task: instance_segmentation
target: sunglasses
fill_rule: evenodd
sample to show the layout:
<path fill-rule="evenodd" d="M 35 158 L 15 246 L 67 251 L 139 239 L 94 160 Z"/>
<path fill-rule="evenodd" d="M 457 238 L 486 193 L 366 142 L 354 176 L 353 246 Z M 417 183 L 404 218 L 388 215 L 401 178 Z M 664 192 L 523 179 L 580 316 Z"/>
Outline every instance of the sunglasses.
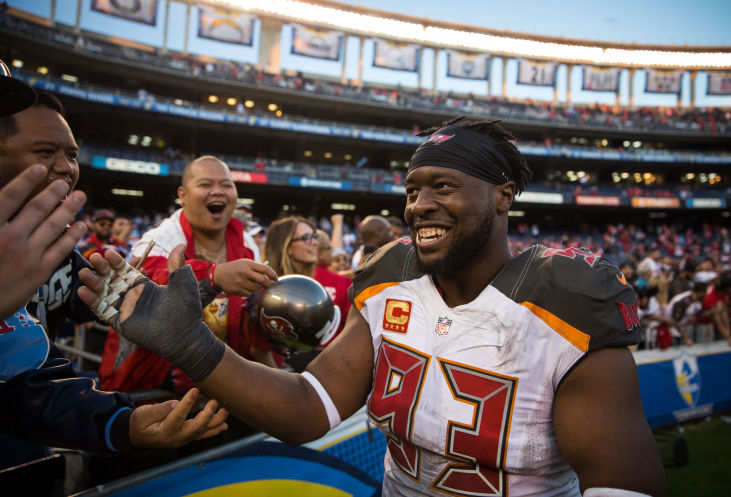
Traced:
<path fill-rule="evenodd" d="M 309 233 L 299 237 L 291 239 L 291 243 L 302 241 L 308 244 L 311 240 L 315 242 L 318 238 L 318 234 L 315 232 L 311 233 Z"/>

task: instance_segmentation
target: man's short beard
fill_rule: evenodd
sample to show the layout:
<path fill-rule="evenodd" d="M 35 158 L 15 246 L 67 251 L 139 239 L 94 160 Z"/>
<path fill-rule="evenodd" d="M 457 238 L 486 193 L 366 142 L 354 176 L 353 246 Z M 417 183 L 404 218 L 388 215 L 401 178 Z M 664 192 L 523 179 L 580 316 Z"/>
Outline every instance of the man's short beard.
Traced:
<path fill-rule="evenodd" d="M 480 224 L 468 234 L 457 239 L 453 239 L 447 249 L 446 253 L 440 258 L 427 263 L 420 258 L 418 250 L 416 251 L 417 259 L 417 267 L 423 273 L 435 276 L 439 275 L 448 276 L 454 274 L 465 267 L 478 254 L 484 249 L 488 242 L 492 232 L 493 224 L 493 216 L 487 213 Z"/>

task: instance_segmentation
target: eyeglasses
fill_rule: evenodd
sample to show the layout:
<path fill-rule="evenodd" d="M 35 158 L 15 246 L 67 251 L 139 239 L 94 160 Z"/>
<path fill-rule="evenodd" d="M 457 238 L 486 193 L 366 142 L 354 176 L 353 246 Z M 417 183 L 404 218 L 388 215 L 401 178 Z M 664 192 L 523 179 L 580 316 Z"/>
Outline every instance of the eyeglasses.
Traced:
<path fill-rule="evenodd" d="M 317 241 L 318 237 L 318 235 L 316 232 L 312 232 L 296 238 L 291 238 L 291 243 L 302 241 L 306 243 L 308 243 L 311 241 Z"/>

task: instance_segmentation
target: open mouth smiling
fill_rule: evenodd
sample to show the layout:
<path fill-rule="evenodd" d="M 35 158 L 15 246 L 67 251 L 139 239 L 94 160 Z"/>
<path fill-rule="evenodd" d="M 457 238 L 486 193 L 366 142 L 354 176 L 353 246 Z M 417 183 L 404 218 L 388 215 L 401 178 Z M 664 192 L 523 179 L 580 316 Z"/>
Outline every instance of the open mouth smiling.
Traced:
<path fill-rule="evenodd" d="M 212 202 L 206 206 L 207 210 L 211 213 L 215 215 L 215 214 L 219 214 L 223 212 L 225 208 L 225 203 L 221 202 Z"/>

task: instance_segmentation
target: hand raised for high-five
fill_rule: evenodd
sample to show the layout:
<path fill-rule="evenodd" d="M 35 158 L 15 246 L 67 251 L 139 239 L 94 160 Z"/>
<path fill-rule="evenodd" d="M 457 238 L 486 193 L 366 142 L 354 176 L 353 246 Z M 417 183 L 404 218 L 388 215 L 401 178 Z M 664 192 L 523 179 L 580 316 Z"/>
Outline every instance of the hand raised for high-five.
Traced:
<path fill-rule="evenodd" d="M 0 281 L 11 284 L 10 288 L 5 290 L 0 303 L 0 321 L 20 309 L 50 276 L 65 256 L 67 256 L 86 231 L 85 223 L 77 222 L 66 228 L 87 199 L 82 191 L 69 193 L 69 184 L 60 180 L 53 182 L 27 202 L 27 197 L 46 180 L 48 171 L 41 165 L 28 167 L 0 190 Z"/>
<path fill-rule="evenodd" d="M 195 383 L 208 376 L 222 358 L 226 346 L 213 335 L 203 322 L 198 284 L 191 268 L 184 264 L 184 246 L 180 245 L 172 251 L 168 260 L 169 281 L 167 286 L 157 285 L 128 265 L 119 254 L 112 250 L 105 251 L 104 257 L 94 253 L 90 258 L 94 271 L 87 268 L 80 270 L 79 275 L 85 286 L 79 288 L 78 295 L 98 316 L 114 327 L 117 332 L 138 345 L 167 359 L 187 373 Z"/>

